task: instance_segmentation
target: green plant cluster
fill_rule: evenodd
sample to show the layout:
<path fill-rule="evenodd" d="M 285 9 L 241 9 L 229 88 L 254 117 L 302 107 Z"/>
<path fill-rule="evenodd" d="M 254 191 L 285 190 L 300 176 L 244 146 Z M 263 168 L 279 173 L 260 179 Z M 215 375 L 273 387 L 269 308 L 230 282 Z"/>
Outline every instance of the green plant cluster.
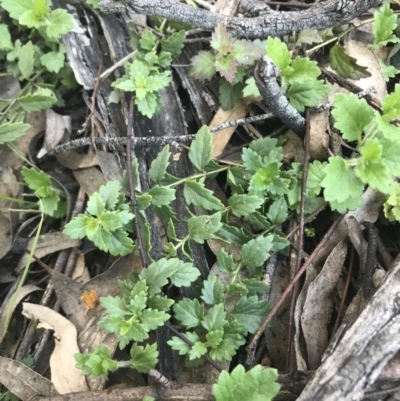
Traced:
<path fill-rule="evenodd" d="M 58 218 L 64 217 L 67 211 L 67 202 L 63 192 L 57 189 L 52 185 L 50 177 L 42 171 L 31 168 L 31 169 L 23 167 L 21 172 L 25 182 L 28 187 L 33 190 L 35 195 L 41 199 L 38 202 L 41 212 L 53 217 Z"/>
<path fill-rule="evenodd" d="M 61 9 L 50 10 L 51 2 L 47 0 L 0 0 L 0 6 L 8 12 L 9 20 L 4 23 L 0 23 L 0 65 L 2 70 L 24 82 L 24 86 L 13 99 L 0 99 L 0 144 L 9 143 L 18 138 L 25 135 L 30 126 L 23 122 L 25 118 L 25 113 L 42 111 L 62 102 L 56 88 L 61 83 L 67 87 L 72 87 L 76 84 L 69 66 L 65 64 L 65 49 L 59 40 L 60 36 L 66 33 L 74 27 L 73 17 L 65 10 Z M 18 29 L 18 39 L 12 40 L 16 25 Z"/>
<path fill-rule="evenodd" d="M 90 198 L 88 202 L 86 211 L 73 219 L 64 227 L 64 234 L 74 239 L 81 239 L 86 237 L 90 240 L 101 250 L 116 255 L 124 256 L 130 253 L 134 250 L 133 241 L 129 238 L 128 233 L 132 231 L 132 222 L 134 215 L 129 212 L 129 206 L 125 201 L 125 197 L 121 190 L 121 184 L 117 181 L 112 181 L 100 187 L 99 192 L 95 192 Z"/>
<path fill-rule="evenodd" d="M 159 92 L 171 83 L 171 73 L 168 69 L 170 66 L 174 57 L 178 55 L 183 47 L 183 43 L 185 38 L 185 31 L 176 32 L 166 37 L 159 38 L 151 30 L 147 29 L 141 34 L 134 30 L 131 30 L 131 42 L 132 48 L 136 51 L 133 57 L 133 61 L 125 65 L 126 74 L 113 83 L 113 87 L 120 90 L 134 93 L 135 101 L 138 111 L 149 118 L 160 111 L 161 104 Z"/>

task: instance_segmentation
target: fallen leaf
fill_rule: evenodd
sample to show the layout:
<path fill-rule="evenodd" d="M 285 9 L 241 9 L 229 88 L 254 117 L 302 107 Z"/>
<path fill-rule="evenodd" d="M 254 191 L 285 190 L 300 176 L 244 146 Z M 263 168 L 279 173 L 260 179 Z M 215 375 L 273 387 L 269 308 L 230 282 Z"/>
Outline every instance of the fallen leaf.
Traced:
<path fill-rule="evenodd" d="M 31 293 L 35 291 L 44 291 L 39 287 L 32 284 L 28 284 L 23 286 L 22 286 L 17 295 L 15 299 L 10 298 L 3 308 L 3 312 L 0 316 L 0 343 L 1 343 L 6 333 L 5 326 L 7 317 L 9 310 L 10 305 L 12 305 L 11 315 L 15 309 L 24 298 Z M 13 301 L 13 306 L 12 304 Z"/>
<path fill-rule="evenodd" d="M 40 397 L 50 397 L 58 395 L 51 381 L 42 376 L 22 363 L 18 361 L 0 356 L 0 383 L 10 391 L 23 401 L 27 401 L 34 398 L 35 396 Z"/>
<path fill-rule="evenodd" d="M 88 196 L 90 196 L 95 192 L 99 191 L 100 186 L 105 185 L 107 181 L 104 176 L 97 168 L 93 167 L 87 168 L 73 171 L 73 175 L 83 189 L 84 189 Z"/>
<path fill-rule="evenodd" d="M 46 109 L 46 126 L 44 142 L 43 147 L 38 151 L 37 158 L 39 159 L 45 155 L 50 150 L 56 147 L 62 140 L 66 131 L 71 132 L 71 116 L 63 116 L 57 113 L 50 109 Z"/>
<path fill-rule="evenodd" d="M 318 368 L 321 362 L 321 358 L 328 344 L 328 330 L 327 325 L 330 319 L 332 304 L 332 300 L 331 295 L 339 279 L 347 252 L 347 244 L 342 240 L 333 250 L 327 259 L 320 273 L 313 282 L 309 286 L 301 317 L 301 324 L 307 348 L 308 358 L 308 366 L 310 370 L 314 370 Z"/>
<path fill-rule="evenodd" d="M 79 240 L 74 240 L 65 235 L 60 232 L 54 232 L 52 233 L 44 234 L 39 236 L 39 240 L 35 249 L 35 256 L 38 258 L 42 258 L 47 255 L 60 251 L 60 250 L 72 248 L 80 245 Z M 26 252 L 20 260 L 17 267 L 16 271 L 21 271 L 25 266 L 29 256 Z M 29 250 L 31 250 L 33 245 L 34 239 L 31 239 L 26 247 Z"/>
<path fill-rule="evenodd" d="M 34 318 L 45 324 L 45 327 L 54 330 L 55 344 L 54 350 L 50 358 L 51 379 L 55 388 L 60 394 L 64 394 L 83 391 L 87 391 L 88 387 L 86 383 L 85 378 L 80 370 L 75 367 L 75 363 L 74 354 L 80 352 L 77 342 L 77 331 L 75 326 L 67 319 L 60 314 L 45 306 L 28 303 L 23 303 L 23 315 L 30 319 Z"/>

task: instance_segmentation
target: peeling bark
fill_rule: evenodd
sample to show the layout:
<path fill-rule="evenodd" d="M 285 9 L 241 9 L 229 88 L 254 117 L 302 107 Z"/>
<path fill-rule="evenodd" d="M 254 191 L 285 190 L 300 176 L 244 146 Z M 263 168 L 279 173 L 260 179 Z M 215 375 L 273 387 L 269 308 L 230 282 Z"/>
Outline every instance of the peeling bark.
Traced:
<path fill-rule="evenodd" d="M 318 3 L 306 10 L 300 11 L 277 12 L 273 11 L 265 15 L 253 18 L 229 17 L 202 9 L 192 7 L 184 3 L 180 3 L 174 0 L 101 0 L 99 4 L 101 9 L 105 12 L 120 12 L 124 5 L 141 14 L 160 17 L 189 24 L 207 30 L 214 30 L 217 24 L 222 23 L 226 24 L 228 33 L 234 37 L 263 38 L 270 36 L 279 36 L 304 30 L 315 29 L 319 30 L 337 26 L 350 21 L 371 8 L 380 6 L 384 0 L 332 0 Z"/>

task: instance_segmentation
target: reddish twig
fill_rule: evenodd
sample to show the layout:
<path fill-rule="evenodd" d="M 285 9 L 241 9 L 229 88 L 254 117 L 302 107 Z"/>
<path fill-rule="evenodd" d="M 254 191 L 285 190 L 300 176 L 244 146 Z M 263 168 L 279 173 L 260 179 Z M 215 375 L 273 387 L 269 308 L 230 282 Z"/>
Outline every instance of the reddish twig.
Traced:
<path fill-rule="evenodd" d="M 277 312 L 286 298 L 290 293 L 300 278 L 312 262 L 316 257 L 321 249 L 326 244 L 330 237 L 344 217 L 344 215 L 342 215 L 334 222 L 328 231 L 310 256 L 292 280 L 291 282 L 272 309 L 254 336 L 247 348 L 249 355 L 255 348 L 259 339 L 263 333 L 266 327 L 270 322 Z"/>
<path fill-rule="evenodd" d="M 129 106 L 127 133 L 126 145 L 127 173 L 128 180 L 130 193 L 132 211 L 135 217 L 134 216 L 135 231 L 138 244 L 139 251 L 143 267 L 145 268 L 148 266 L 148 262 L 142 239 L 140 232 L 139 219 L 139 212 L 137 207 L 137 203 L 135 191 L 136 183 L 134 183 L 132 172 L 132 154 L 133 146 L 132 148 L 133 126 L 134 102 L 134 95 L 132 95 Z"/>
<path fill-rule="evenodd" d="M 299 220 L 298 239 L 296 265 L 294 271 L 295 275 L 299 271 L 303 257 L 304 238 L 305 216 L 305 205 L 307 181 L 310 149 L 310 111 L 307 107 L 306 114 L 306 131 L 304 140 L 305 146 L 302 179 L 300 209 Z M 289 316 L 289 322 L 287 343 L 286 364 L 286 370 L 290 370 L 291 363 L 292 343 L 293 333 L 294 313 L 299 287 L 297 282 L 291 294 L 291 300 Z"/>

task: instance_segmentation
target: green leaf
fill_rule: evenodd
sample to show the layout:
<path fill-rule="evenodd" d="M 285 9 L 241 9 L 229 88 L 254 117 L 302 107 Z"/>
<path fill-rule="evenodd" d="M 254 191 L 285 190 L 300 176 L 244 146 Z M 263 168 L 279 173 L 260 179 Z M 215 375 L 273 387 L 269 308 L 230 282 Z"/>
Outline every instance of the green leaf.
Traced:
<path fill-rule="evenodd" d="M 35 28 L 37 29 L 47 24 L 47 20 L 46 17 L 37 13 L 33 10 L 29 10 L 24 13 L 19 19 L 19 23 L 22 25 L 26 26 L 29 28 Z"/>
<path fill-rule="evenodd" d="M 39 88 L 36 92 L 32 94 L 28 94 L 17 98 L 18 103 L 24 111 L 29 112 L 37 112 L 51 107 L 57 103 L 57 98 L 52 90 L 43 88 Z"/>
<path fill-rule="evenodd" d="M 46 29 L 46 33 L 50 38 L 57 39 L 61 35 L 68 33 L 74 26 L 74 21 L 72 16 L 66 10 L 62 9 L 57 9 L 51 12 L 47 28 Z"/>
<path fill-rule="evenodd" d="M 385 2 L 380 9 L 374 12 L 374 20 L 373 24 L 374 42 L 371 47 L 375 50 L 377 50 L 381 47 L 386 46 L 390 42 L 395 43 L 399 42 L 399 38 L 398 38 L 392 33 L 397 27 L 397 16 L 393 12 L 390 7 L 389 2 Z"/>
<path fill-rule="evenodd" d="M 244 227 L 239 228 L 234 226 L 232 226 L 223 223 L 220 230 L 218 231 L 218 235 L 229 243 L 234 243 L 243 244 L 247 242 L 254 237 L 254 236 L 242 228 Z"/>
<path fill-rule="evenodd" d="M 266 48 L 266 52 L 268 57 L 273 61 L 276 66 L 280 68 L 282 73 L 290 64 L 291 62 L 291 52 L 288 51 L 286 44 L 282 42 L 279 38 L 268 37 Z"/>
<path fill-rule="evenodd" d="M 30 41 L 25 44 L 25 45 L 21 47 L 21 51 L 19 55 L 19 58 L 18 67 L 24 79 L 29 79 L 33 72 L 34 64 L 34 56 L 35 50 L 34 46 L 31 41 Z"/>
<path fill-rule="evenodd" d="M 213 391 L 216 401 L 270 401 L 279 393 L 280 385 L 276 381 L 278 377 L 277 369 L 263 369 L 259 364 L 246 373 L 242 365 L 238 365 L 230 374 L 226 371 L 222 371 L 218 379 L 217 383 L 213 385 Z"/>
<path fill-rule="evenodd" d="M 233 356 L 236 354 L 236 349 L 233 343 L 226 339 L 222 339 L 224 340 L 216 347 L 211 349 L 209 354 L 212 359 L 218 361 L 231 361 Z"/>
<path fill-rule="evenodd" d="M 204 183 L 198 182 L 189 179 L 185 181 L 184 190 L 184 196 L 187 203 L 189 205 L 193 204 L 195 206 L 201 207 L 208 210 L 219 210 L 223 209 L 223 205 L 220 200 L 213 196 L 213 192 L 209 190 L 204 187 Z"/>
<path fill-rule="evenodd" d="M 244 325 L 239 323 L 235 320 L 224 325 L 223 329 L 224 333 L 224 339 L 228 340 L 235 348 L 238 348 L 246 342 L 244 335 L 245 336 L 246 336 L 248 332 L 245 326 Z"/>
<path fill-rule="evenodd" d="M 244 39 L 234 40 L 232 54 L 239 65 L 248 66 L 253 64 L 262 57 L 263 53 L 262 49 L 255 45 L 251 41 Z"/>
<path fill-rule="evenodd" d="M 215 29 L 215 30 L 212 34 L 211 40 L 209 45 L 214 49 L 222 56 L 224 56 L 233 50 L 233 43 L 230 37 L 227 32 L 225 24 L 218 24 Z"/>
<path fill-rule="evenodd" d="M 175 189 L 167 187 L 161 186 L 153 186 L 148 192 L 152 197 L 151 202 L 154 206 L 159 207 L 166 205 L 168 205 L 173 201 L 175 200 Z"/>
<path fill-rule="evenodd" d="M 182 300 L 177 303 L 173 306 L 173 310 L 175 315 L 175 318 L 179 320 L 186 328 L 193 328 L 199 326 L 204 317 L 204 305 L 200 304 L 198 300 L 196 299 L 183 298 Z"/>
<path fill-rule="evenodd" d="M 270 304 L 268 300 L 259 301 L 257 296 L 242 296 L 238 302 L 230 313 L 237 321 L 238 323 L 243 324 L 250 333 L 253 334 L 256 332 L 263 322 L 270 310 Z"/>
<path fill-rule="evenodd" d="M 147 50 L 151 51 L 156 46 L 157 42 L 157 38 L 153 32 L 148 29 L 145 29 L 142 33 L 139 41 L 141 48 Z"/>
<path fill-rule="evenodd" d="M 290 243 L 287 239 L 277 234 L 273 234 L 273 240 L 271 250 L 271 252 L 275 252 L 284 251 L 289 247 Z M 287 252 L 279 252 L 285 255 L 287 255 Z M 321 198 L 317 198 L 315 199 L 319 199 Z"/>
<path fill-rule="evenodd" d="M 242 98 L 242 93 L 244 86 L 242 82 L 239 82 L 233 85 L 224 78 L 220 79 L 219 94 L 219 101 L 223 110 L 228 110 L 234 107 L 237 102 Z"/>
<path fill-rule="evenodd" d="M 284 222 L 288 217 L 288 209 L 287 204 L 284 198 L 283 197 L 274 201 L 269 208 L 267 215 L 269 219 L 273 224 L 278 225 Z"/>
<path fill-rule="evenodd" d="M 1 7 L 5 9 L 10 15 L 10 17 L 17 20 L 27 11 L 28 11 L 32 9 L 32 0 L 2 0 L 1 3 Z"/>
<path fill-rule="evenodd" d="M 212 144 L 213 140 L 213 136 L 208 126 L 202 126 L 196 135 L 195 139 L 192 141 L 188 155 L 191 162 L 198 170 L 203 171 L 205 166 L 210 162 L 211 158 L 212 150 L 213 146 Z"/>
<path fill-rule="evenodd" d="M 231 273 L 236 269 L 237 265 L 234 261 L 232 255 L 225 252 L 223 248 L 221 248 L 218 253 L 217 256 L 217 262 L 218 268 L 221 272 L 230 273 Z"/>
<path fill-rule="evenodd" d="M 246 216 L 247 214 L 255 212 L 264 203 L 264 199 L 257 196 L 247 195 L 242 195 L 234 194 L 229 198 L 228 203 L 231 208 L 232 213 L 237 216 Z"/>
<path fill-rule="evenodd" d="M 160 292 L 162 287 L 168 284 L 168 280 L 174 273 L 178 271 L 178 265 L 183 262 L 176 258 L 167 259 L 163 258 L 157 261 L 150 264 L 148 268 L 143 269 L 139 275 L 140 279 L 146 281 L 149 286 L 149 295 L 154 295 Z"/>
<path fill-rule="evenodd" d="M 50 72 L 59 73 L 59 72 L 64 65 L 65 63 L 65 58 L 64 53 L 60 51 L 56 52 L 52 51 L 42 55 L 40 58 L 41 64 Z"/>
<path fill-rule="evenodd" d="M 10 50 L 14 47 L 11 40 L 11 36 L 7 25 L 5 24 L 0 24 L 0 50 Z"/>
<path fill-rule="evenodd" d="M 400 184 L 396 182 L 392 181 L 390 187 L 389 196 L 386 201 L 384 205 L 384 213 L 386 218 L 390 221 L 400 221 Z"/>
<path fill-rule="evenodd" d="M 388 65 L 385 63 L 380 59 L 378 60 L 385 80 L 387 82 L 392 78 L 393 78 L 398 74 L 400 73 L 400 70 L 395 67 L 392 65 Z"/>
<path fill-rule="evenodd" d="M 115 208 L 117 204 L 119 198 L 121 187 L 121 185 L 119 181 L 109 181 L 104 185 L 100 186 L 99 192 L 98 193 L 101 198 L 102 199 L 106 209 L 111 210 Z"/>
<path fill-rule="evenodd" d="M 167 344 L 171 346 L 172 349 L 178 351 L 179 355 L 185 355 L 189 353 L 191 348 L 191 346 L 181 339 L 175 336 L 173 336 L 171 340 L 167 341 Z M 188 332 L 187 334 L 186 332 L 186 338 L 187 336 Z"/>
<path fill-rule="evenodd" d="M 221 213 L 217 212 L 216 214 L 210 215 L 195 216 L 190 218 L 188 221 L 188 225 L 189 237 L 194 241 L 203 244 L 205 240 L 215 238 L 215 233 L 220 229 L 222 225 L 221 220 Z"/>
<path fill-rule="evenodd" d="M 290 86 L 286 94 L 289 99 L 291 104 L 295 108 L 300 112 L 304 111 L 306 107 L 312 107 L 317 105 L 318 101 L 324 99 L 326 95 L 330 92 L 330 87 L 319 80 L 311 80 L 300 83 L 295 82 Z"/>
<path fill-rule="evenodd" d="M 384 193 L 388 193 L 390 182 L 392 181 L 389 168 L 380 160 L 383 150 L 383 146 L 375 139 L 368 139 L 360 149 L 361 156 L 361 160 L 354 170 L 356 175 L 366 184 L 370 185 L 374 189 Z"/>
<path fill-rule="evenodd" d="M 321 184 L 325 176 L 324 168 L 325 168 L 327 164 L 326 162 L 322 163 L 317 160 L 309 164 L 308 170 L 307 181 L 307 195 L 316 196 L 320 193 L 322 185 Z"/>
<path fill-rule="evenodd" d="M 159 327 L 164 325 L 165 321 L 167 321 L 170 317 L 171 316 L 163 311 L 156 310 L 146 309 L 142 312 L 141 318 L 142 320 L 142 324 L 146 331 L 150 332 L 149 331 L 157 329 Z"/>
<path fill-rule="evenodd" d="M 210 273 L 207 280 L 203 281 L 203 285 L 201 298 L 206 304 L 211 305 L 219 304 L 224 302 L 224 285 L 220 279 L 216 276 Z"/>
<path fill-rule="evenodd" d="M 254 77 L 251 77 L 245 81 L 246 85 L 243 89 L 243 95 L 244 97 L 248 96 L 252 96 L 257 97 L 261 96 L 261 95 L 255 81 Z"/>
<path fill-rule="evenodd" d="M 288 73 L 283 77 L 288 83 L 293 84 L 294 82 L 303 83 L 303 82 L 316 79 L 321 73 L 321 72 L 317 65 L 317 62 L 311 60 L 307 57 L 300 57 L 298 56 L 292 61 L 290 73 Z"/>
<path fill-rule="evenodd" d="M 163 149 L 158 155 L 156 159 L 152 161 L 151 166 L 149 172 L 150 177 L 155 184 L 160 184 L 164 177 L 166 172 L 166 170 L 170 163 L 169 161 L 171 154 L 169 150 L 169 145 L 166 145 Z"/>
<path fill-rule="evenodd" d="M 335 121 L 334 127 L 340 130 L 344 138 L 350 141 L 359 140 L 364 129 L 372 120 L 374 116 L 373 110 L 371 108 L 364 99 L 358 99 L 354 94 L 350 94 L 347 96 L 341 93 L 336 93 L 334 100 L 334 108 L 332 111 Z"/>
<path fill-rule="evenodd" d="M 383 117 L 385 121 L 390 121 L 395 119 L 399 117 L 400 115 L 400 84 L 396 84 L 394 92 L 387 96 L 386 97 L 382 102 Z"/>
<path fill-rule="evenodd" d="M 30 125 L 19 122 L 14 123 L 8 122 L 5 123 L 0 125 L 0 145 L 11 142 L 20 137 L 26 134 L 27 131 L 30 127 Z"/>
<path fill-rule="evenodd" d="M 177 270 L 170 278 L 171 282 L 177 287 L 189 287 L 200 275 L 199 269 L 195 267 L 192 263 L 185 263 L 181 261 L 177 266 Z"/>
<path fill-rule="evenodd" d="M 29 188 L 35 191 L 40 189 L 43 187 L 49 187 L 51 186 L 51 182 L 50 178 L 47 174 L 42 171 L 31 168 L 23 167 L 21 171 L 22 174 L 25 182 Z"/>
<path fill-rule="evenodd" d="M 246 287 L 250 296 L 252 296 L 260 294 L 266 294 L 269 289 L 269 286 L 263 282 L 253 278 L 249 279 L 247 279 L 243 280 L 243 283 Z"/>
<path fill-rule="evenodd" d="M 157 343 L 151 345 L 147 344 L 145 348 L 136 344 L 133 345 L 130 351 L 132 365 L 138 372 L 143 373 L 147 373 L 151 369 L 155 367 L 158 362 L 158 356 L 159 354 L 157 350 Z"/>
<path fill-rule="evenodd" d="M 109 245 L 109 251 L 111 255 L 118 256 L 124 256 L 129 254 L 133 252 L 134 248 L 134 244 L 131 238 L 128 237 L 128 233 L 121 229 L 117 229 L 111 233 Z"/>
<path fill-rule="evenodd" d="M 86 235 L 86 228 L 88 216 L 84 214 L 80 214 L 74 218 L 68 223 L 66 224 L 62 233 L 68 236 L 72 239 L 81 239 L 85 237 Z"/>
<path fill-rule="evenodd" d="M 150 296 L 147 303 L 149 308 L 152 309 L 162 311 L 169 311 L 170 307 L 174 304 L 175 301 L 166 297 L 167 296 Z"/>
<path fill-rule="evenodd" d="M 251 224 L 251 225 L 260 230 L 270 230 L 271 226 L 271 224 L 265 216 L 259 212 L 254 212 L 244 217 L 245 220 Z"/>
<path fill-rule="evenodd" d="M 130 314 L 130 313 L 126 307 L 124 301 L 118 296 L 113 296 L 109 295 L 109 296 L 100 298 L 100 302 L 101 306 L 105 309 L 110 316 L 116 316 L 123 317 Z"/>
<path fill-rule="evenodd" d="M 326 175 L 321 184 L 324 188 L 324 199 L 328 201 L 344 202 L 349 198 L 360 198 L 364 189 L 364 185 L 359 178 L 355 175 L 354 171 L 349 169 L 342 157 L 329 157 L 329 163 L 324 170 Z"/>
<path fill-rule="evenodd" d="M 161 38 L 160 42 L 162 50 L 171 54 L 172 59 L 173 58 L 179 55 L 184 46 L 184 42 L 186 37 L 186 32 L 182 30 L 173 34 L 167 38 Z"/>
<path fill-rule="evenodd" d="M 202 342 L 197 342 L 196 341 L 189 352 L 189 359 L 191 360 L 199 358 L 203 355 L 206 354 L 207 350 L 206 344 Z"/>
<path fill-rule="evenodd" d="M 224 332 L 223 330 L 213 330 L 215 331 L 211 331 L 206 334 L 206 340 L 207 340 L 206 344 L 208 347 L 215 348 L 219 346 L 223 338 Z"/>
<path fill-rule="evenodd" d="M 214 57 L 209 51 L 201 51 L 191 59 L 191 67 L 189 71 L 189 75 L 194 78 L 200 80 L 210 80 L 216 74 L 215 61 Z"/>
<path fill-rule="evenodd" d="M 217 330 L 221 329 L 227 321 L 225 320 L 226 316 L 226 313 L 224 309 L 224 304 L 217 304 L 210 308 L 201 323 L 204 328 L 208 331 Z"/>
<path fill-rule="evenodd" d="M 90 5 L 92 5 L 93 8 L 98 9 L 99 7 L 99 0 L 86 0 L 86 3 Z"/>
<path fill-rule="evenodd" d="M 76 362 L 77 362 L 76 367 L 82 370 L 84 375 L 92 375 L 93 377 L 102 376 L 107 377 L 108 371 L 114 371 L 118 369 L 118 362 L 112 360 L 110 350 L 105 346 L 94 346 L 94 352 L 90 354 L 82 354 L 78 353 L 74 355 Z"/>
<path fill-rule="evenodd" d="M 274 184 L 280 173 L 279 166 L 278 162 L 273 162 L 264 166 L 256 171 L 251 180 L 249 189 L 257 191 L 264 191 L 270 189 Z"/>
<path fill-rule="evenodd" d="M 101 223 L 104 229 L 108 230 L 108 231 L 112 232 L 116 230 L 121 227 L 122 223 L 122 221 L 118 213 L 119 212 L 111 211 L 103 211 L 99 216 L 99 220 Z"/>
<path fill-rule="evenodd" d="M 228 55 L 215 61 L 215 66 L 216 70 L 220 73 L 222 77 L 226 79 L 229 83 L 233 83 L 234 80 L 237 72 L 237 64 L 232 54 L 228 54 Z"/>
<path fill-rule="evenodd" d="M 393 142 L 385 140 L 380 140 L 383 147 L 381 160 L 389 168 L 391 176 L 400 176 L 400 142 Z"/>
<path fill-rule="evenodd" d="M 48 1 L 46 0 L 33 0 L 32 3 L 35 13 L 41 16 L 46 17 L 48 16 L 50 9 L 49 11 Z"/>
<path fill-rule="evenodd" d="M 257 267 L 262 265 L 268 259 L 269 255 L 269 251 L 271 250 L 273 237 L 271 234 L 267 236 L 259 236 L 243 245 L 241 252 L 240 252 L 242 259 L 241 261 L 243 265 L 250 267 Z"/>
<path fill-rule="evenodd" d="M 304 43 L 307 44 L 318 43 L 322 43 L 323 41 L 322 37 L 319 34 L 317 30 L 304 30 L 300 32 L 299 31 L 295 45 L 295 47 L 300 47 L 300 45 Z"/>
<path fill-rule="evenodd" d="M 368 67 L 364 67 L 357 64 L 357 60 L 354 58 L 346 54 L 344 49 L 337 43 L 331 48 L 329 53 L 330 63 L 331 68 L 335 70 L 338 74 L 344 78 L 349 79 L 358 80 L 364 78 L 370 77 L 371 75 L 368 71 Z"/>
<path fill-rule="evenodd" d="M 87 212 L 91 214 L 92 215 L 99 217 L 105 210 L 106 206 L 104 201 L 98 192 L 94 192 L 90 197 L 88 202 L 87 203 Z"/>
<path fill-rule="evenodd" d="M 241 155 L 243 163 L 246 169 L 247 170 L 251 172 L 255 172 L 264 167 L 264 163 L 262 157 L 255 151 L 251 149 L 248 149 L 244 148 Z"/>
<path fill-rule="evenodd" d="M 160 107 L 160 99 L 158 94 L 150 93 L 146 93 L 145 97 L 144 98 L 140 100 L 137 98 L 135 99 L 135 103 L 138 107 L 139 112 L 145 116 L 149 118 L 151 118 L 159 111 Z"/>

